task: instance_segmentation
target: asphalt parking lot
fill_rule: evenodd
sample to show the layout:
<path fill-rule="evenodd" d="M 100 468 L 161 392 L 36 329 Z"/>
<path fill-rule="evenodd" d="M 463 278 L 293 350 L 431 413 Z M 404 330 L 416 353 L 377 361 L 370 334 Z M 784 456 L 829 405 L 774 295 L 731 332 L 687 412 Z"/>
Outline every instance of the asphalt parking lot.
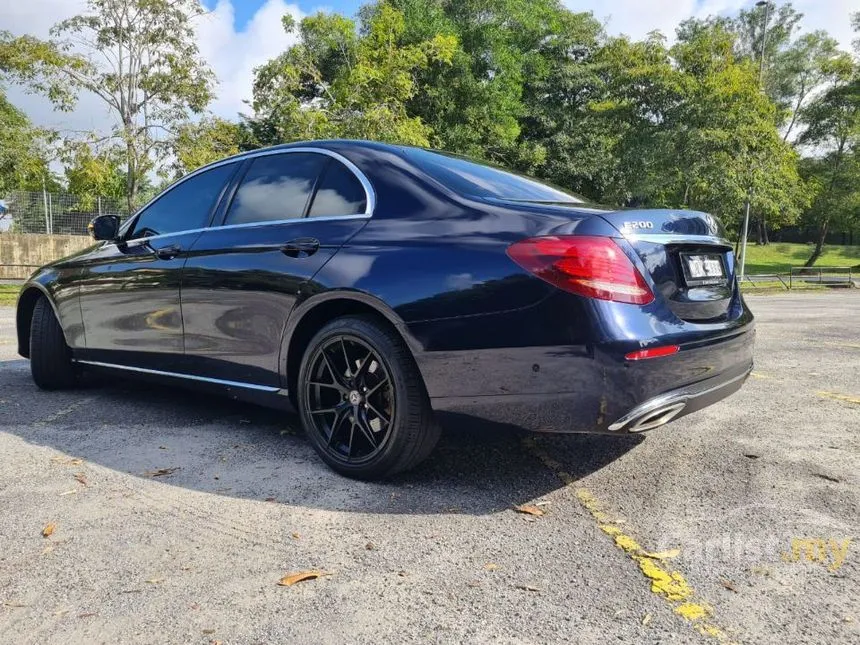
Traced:
<path fill-rule="evenodd" d="M 443 440 L 431 459 L 417 470 L 382 484 L 359 483 L 336 476 L 319 462 L 293 418 L 270 410 L 166 387 L 116 380 L 71 392 L 42 393 L 31 383 L 28 363 L 15 355 L 13 309 L 0 311 L 0 643 L 380 643 L 384 642 L 567 643 L 860 643 L 860 293 L 753 296 L 749 301 L 758 319 L 755 373 L 738 395 L 643 437 L 530 436 L 510 427 L 446 417 Z M 310 570 L 329 574 L 290 586 L 276 584 L 288 574 Z M 517 512 L 517 505 L 531 505 L 544 515 Z"/>

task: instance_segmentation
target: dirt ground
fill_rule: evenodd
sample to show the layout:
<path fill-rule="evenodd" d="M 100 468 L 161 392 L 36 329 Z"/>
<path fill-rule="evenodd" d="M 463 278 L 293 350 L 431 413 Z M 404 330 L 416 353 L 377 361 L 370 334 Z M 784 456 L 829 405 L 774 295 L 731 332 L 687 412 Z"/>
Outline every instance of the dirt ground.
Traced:
<path fill-rule="evenodd" d="M 396 642 L 545 643 L 860 643 L 860 294 L 838 293 L 749 297 L 758 321 L 755 373 L 739 394 L 642 437 L 532 436 L 507 426 L 445 416 L 442 444 L 423 467 L 384 483 L 357 483 L 333 474 L 317 459 L 293 416 L 173 388 L 116 380 L 61 394 L 40 392 L 31 382 L 28 362 L 15 355 L 14 311 L 0 310 L 0 643 L 371 643 Z M 327 574 L 289 587 L 277 585 L 284 576 L 312 569 Z M 533 505 L 542 516 L 515 511 L 517 505 Z"/>

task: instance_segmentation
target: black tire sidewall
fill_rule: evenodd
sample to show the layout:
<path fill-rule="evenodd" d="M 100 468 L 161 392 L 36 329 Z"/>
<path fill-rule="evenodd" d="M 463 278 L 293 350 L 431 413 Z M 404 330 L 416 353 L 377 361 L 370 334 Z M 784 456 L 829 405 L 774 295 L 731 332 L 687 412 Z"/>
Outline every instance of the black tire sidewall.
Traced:
<path fill-rule="evenodd" d="M 395 346 L 388 334 L 380 329 L 376 323 L 360 317 L 350 317 L 335 320 L 325 326 L 314 336 L 303 355 L 297 385 L 296 399 L 302 423 L 308 438 L 322 459 L 334 470 L 349 477 L 368 479 L 383 477 L 391 473 L 402 459 L 403 451 L 411 449 L 415 429 L 409 427 L 409 419 L 414 416 L 410 407 L 422 402 L 410 400 L 407 370 L 412 369 L 412 365 L 404 365 L 398 355 L 402 352 L 402 348 Z M 308 380 L 313 358 L 321 345 L 332 339 L 344 335 L 352 335 L 358 337 L 372 348 L 382 362 L 392 381 L 395 404 L 395 414 L 385 444 L 378 454 L 367 461 L 359 464 L 349 464 L 331 455 L 325 440 L 316 428 L 307 407 L 305 384 Z"/>

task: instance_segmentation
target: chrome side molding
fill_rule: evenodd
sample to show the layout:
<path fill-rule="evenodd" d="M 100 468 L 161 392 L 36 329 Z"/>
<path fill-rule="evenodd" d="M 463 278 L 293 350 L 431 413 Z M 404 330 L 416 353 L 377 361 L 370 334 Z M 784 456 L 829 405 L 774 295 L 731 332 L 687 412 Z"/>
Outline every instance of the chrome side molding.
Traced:
<path fill-rule="evenodd" d="M 225 386 L 286 395 L 288 390 L 282 388 L 214 378 L 138 367 L 95 361 L 72 359 L 75 363 L 97 367 L 120 370 L 153 375 L 170 377 L 215 384 Z"/>

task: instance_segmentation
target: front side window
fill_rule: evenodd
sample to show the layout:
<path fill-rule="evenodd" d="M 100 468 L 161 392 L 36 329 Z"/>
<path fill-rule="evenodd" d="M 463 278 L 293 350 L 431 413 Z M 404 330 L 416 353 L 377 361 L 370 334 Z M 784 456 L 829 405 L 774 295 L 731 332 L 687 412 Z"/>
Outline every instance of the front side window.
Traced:
<path fill-rule="evenodd" d="M 202 228 L 207 226 L 212 209 L 236 167 L 236 163 L 229 163 L 203 172 L 187 179 L 174 187 L 169 189 L 153 203 L 140 213 L 133 225 L 133 229 L 127 239 L 136 239 Z"/>
<path fill-rule="evenodd" d="M 452 154 L 434 152 L 417 148 L 406 148 L 405 152 L 412 161 L 435 179 L 460 194 L 483 198 L 491 198 L 507 200 L 544 203 L 581 204 L 584 200 L 576 195 L 526 176 Z"/>
<path fill-rule="evenodd" d="M 303 217 L 315 183 L 326 158 L 322 155 L 310 153 L 285 153 L 258 157 L 253 160 L 235 195 L 224 224 L 231 225 L 283 220 Z"/>
<path fill-rule="evenodd" d="M 364 214 L 367 206 L 367 198 L 364 188 L 358 179 L 344 164 L 332 158 L 318 184 L 308 216 L 313 217 L 329 217 Z"/>

